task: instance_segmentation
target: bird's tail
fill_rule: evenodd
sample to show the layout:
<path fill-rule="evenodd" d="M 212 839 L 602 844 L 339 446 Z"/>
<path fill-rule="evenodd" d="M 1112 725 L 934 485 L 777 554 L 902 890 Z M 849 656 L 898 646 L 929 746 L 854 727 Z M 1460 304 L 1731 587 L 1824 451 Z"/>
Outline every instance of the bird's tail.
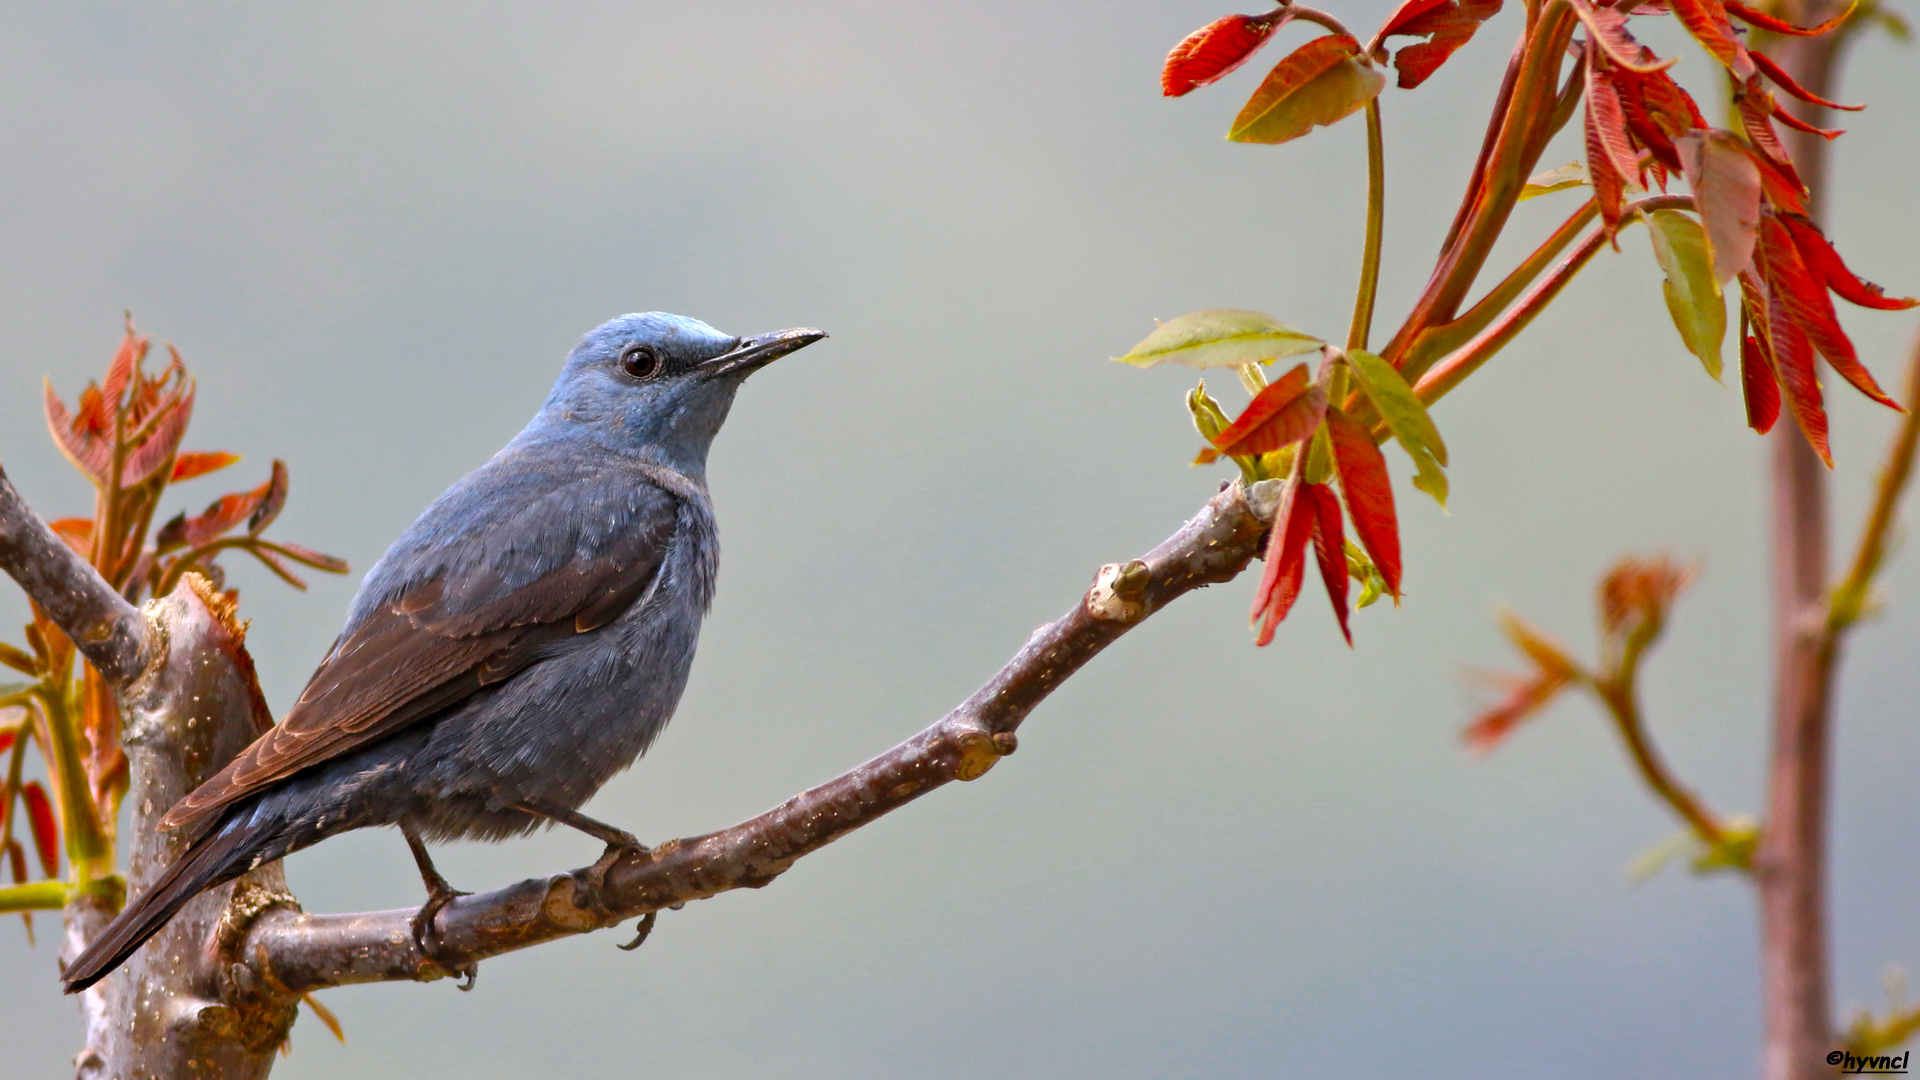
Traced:
<path fill-rule="evenodd" d="M 153 885 L 123 910 L 62 974 L 66 994 L 83 991 L 113 971 L 162 928 L 188 902 L 202 892 L 235 879 L 255 865 L 285 853 L 270 849 L 284 845 L 275 842 L 274 831 L 246 819 L 247 815 L 230 811 L 218 827 L 194 842 Z"/>

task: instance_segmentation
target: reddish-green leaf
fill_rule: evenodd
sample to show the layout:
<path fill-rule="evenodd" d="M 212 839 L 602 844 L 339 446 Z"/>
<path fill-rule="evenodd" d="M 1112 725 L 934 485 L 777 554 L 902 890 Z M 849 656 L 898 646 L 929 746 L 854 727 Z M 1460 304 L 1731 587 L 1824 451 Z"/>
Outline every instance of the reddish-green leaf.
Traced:
<path fill-rule="evenodd" d="M 241 456 L 225 452 L 191 452 L 177 455 L 169 483 L 180 483 L 222 469 L 241 460 Z"/>
<path fill-rule="evenodd" d="M 1223 77 L 1239 67 L 1266 43 L 1274 29 L 1285 21 L 1289 13 L 1262 16 L 1228 15 L 1196 31 L 1170 50 L 1163 69 L 1162 78 L 1163 95 L 1171 97 L 1180 96 Z"/>
<path fill-rule="evenodd" d="M 1764 269 L 1769 296 L 1803 332 L 1814 347 L 1824 356 L 1835 371 L 1872 399 L 1897 410 L 1901 407 L 1885 393 L 1858 358 L 1857 353 L 1839 323 L 1823 281 L 1817 279 L 1804 262 L 1785 224 L 1772 214 L 1763 216 L 1759 240 L 1765 256 L 1756 263 Z"/>
<path fill-rule="evenodd" d="M 1751 263 L 1759 215 L 1761 187 L 1760 171 L 1743 142 L 1722 130 L 1690 132 L 1675 141 L 1708 238 L 1715 281 L 1723 285 Z"/>
<path fill-rule="evenodd" d="M 1329 409 L 1327 415 L 1337 471 L 1357 536 L 1376 566 L 1389 592 L 1397 600 L 1400 595 L 1402 564 L 1393 494 L 1384 458 L 1368 430 L 1341 410 Z"/>
<path fill-rule="evenodd" d="M 1755 51 L 1752 55 L 1754 66 L 1770 80 L 1795 98 L 1807 103 L 1845 111 L 1859 111 L 1865 108 L 1865 104 L 1849 105 L 1832 101 L 1813 93 L 1801 85 L 1776 63 L 1762 53 Z"/>
<path fill-rule="evenodd" d="M 1887 297 L 1880 286 L 1860 278 L 1848 269 L 1835 249 L 1812 222 L 1803 218 L 1783 215 L 1781 219 L 1789 230 L 1801 255 L 1811 271 L 1822 278 L 1829 289 L 1855 305 L 1880 310 L 1903 310 L 1920 304 L 1920 299 L 1909 297 Z"/>
<path fill-rule="evenodd" d="M 1318 387 L 1309 386 L 1306 364 L 1300 364 L 1262 390 L 1235 421 L 1220 433 L 1214 444 L 1216 452 L 1237 455 L 1268 453 L 1305 438 L 1317 427 L 1326 408 L 1325 392 Z"/>
<path fill-rule="evenodd" d="M 1751 428 L 1762 435 L 1769 432 L 1777 420 L 1781 403 L 1779 386 L 1770 361 L 1765 355 L 1761 343 L 1752 334 L 1743 338 L 1741 360 L 1742 382 L 1748 422 Z"/>
<path fill-rule="evenodd" d="M 1583 121 L 1584 142 L 1590 181 L 1594 190 L 1594 197 L 1608 235 L 1612 237 L 1624 212 L 1624 198 L 1629 174 L 1624 175 L 1617 170 L 1605 147 L 1605 137 L 1599 129 L 1600 120 L 1592 108 L 1585 110 Z M 1614 238 L 1613 243 L 1617 249 L 1618 243 Z"/>
<path fill-rule="evenodd" d="M 1846 9 L 1839 14 L 1813 27 L 1802 27 L 1750 7 L 1735 0 L 1722 0 L 1729 15 L 1736 17 L 1752 26 L 1785 36 L 1817 36 L 1828 32 L 1847 20 L 1853 13 L 1858 3 L 1850 3 Z"/>
<path fill-rule="evenodd" d="M 1511 643 L 1531 660 L 1539 670 L 1545 673 L 1569 679 L 1577 675 L 1578 669 L 1564 648 L 1545 633 L 1510 611 L 1502 611 L 1499 616 L 1500 627 Z"/>
<path fill-rule="evenodd" d="M 1802 329 L 1789 315 L 1785 304 L 1770 296 L 1767 303 L 1767 346 L 1786 401 L 1809 444 L 1829 468 L 1833 465 L 1828 436 L 1828 423 L 1815 367 L 1813 347 Z"/>
<path fill-rule="evenodd" d="M 39 781 L 30 781 L 22 787 L 21 795 L 27 814 L 40 866 L 47 877 L 52 878 L 58 875 L 59 861 L 58 825 L 48 795 Z"/>
<path fill-rule="evenodd" d="M 1743 81 L 1752 75 L 1755 63 L 1733 30 L 1722 0 L 1671 0 L 1672 11 L 1690 34 L 1717 60 L 1729 69 L 1738 80 Z"/>
<path fill-rule="evenodd" d="M 1399 49 L 1391 60 L 1397 72 L 1397 85 L 1403 89 L 1413 89 L 1422 83 L 1456 51 L 1469 41 L 1482 23 L 1499 12 L 1502 0 L 1407 0 L 1383 27 L 1375 39 L 1376 44 L 1392 36 L 1415 36 L 1429 39 Z"/>
<path fill-rule="evenodd" d="M 1227 138 L 1234 141 L 1268 144 L 1281 144 L 1303 135 L 1316 126 L 1331 125 L 1365 106 L 1385 85 L 1385 76 L 1360 54 L 1360 44 L 1347 35 L 1326 35 L 1311 40 L 1277 64 L 1234 121 Z"/>
<path fill-rule="evenodd" d="M 1299 495 L 1306 485 L 1298 481 L 1290 481 L 1283 496 L 1269 538 L 1262 577 L 1257 587 L 1252 619 L 1259 625 L 1255 644 L 1262 647 L 1271 641 L 1275 627 L 1284 619 L 1297 599 L 1304 577 L 1304 552 L 1314 516 L 1313 507 Z"/>
<path fill-rule="evenodd" d="M 1349 623 L 1348 574 L 1340 501 L 1329 486 L 1323 484 L 1308 484 L 1303 495 L 1312 499 L 1314 514 L 1312 538 L 1321 575 L 1344 638 L 1352 647 L 1352 636 Z"/>

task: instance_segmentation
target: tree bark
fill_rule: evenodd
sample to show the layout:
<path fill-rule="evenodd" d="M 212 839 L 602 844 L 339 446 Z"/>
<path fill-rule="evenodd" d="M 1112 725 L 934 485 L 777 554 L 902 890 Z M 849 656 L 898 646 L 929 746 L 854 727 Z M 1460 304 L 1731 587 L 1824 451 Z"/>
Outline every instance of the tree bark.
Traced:
<path fill-rule="evenodd" d="M 254 915 L 293 903 L 277 861 L 192 900 L 161 932 L 119 969 L 80 996 L 87 1040 L 76 1062 L 81 1080 L 136 1080 L 181 1077 L 235 1080 L 265 1077 L 293 1021 L 296 997 L 258 983 L 233 951 Z M 136 891 L 151 882 L 186 846 L 175 834 L 159 832 L 156 822 L 174 802 L 229 761 L 271 723 L 230 601 L 197 575 L 190 575 L 170 595 L 145 606 L 145 668 L 119 688 L 124 744 L 130 756 L 132 824 L 126 845 L 128 881 Z M 69 960 L 115 914 L 102 902 L 84 897 L 69 909 L 65 956 Z"/>

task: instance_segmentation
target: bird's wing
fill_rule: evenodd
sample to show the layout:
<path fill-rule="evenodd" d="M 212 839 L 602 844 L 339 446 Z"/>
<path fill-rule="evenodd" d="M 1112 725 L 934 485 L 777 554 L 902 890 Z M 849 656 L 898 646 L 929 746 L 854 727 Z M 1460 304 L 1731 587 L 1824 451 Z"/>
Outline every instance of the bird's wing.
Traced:
<path fill-rule="evenodd" d="M 622 613 L 652 585 L 678 524 L 678 499 L 629 471 L 616 476 L 589 474 L 516 500 L 518 507 L 490 507 L 487 516 L 448 513 L 473 524 L 450 530 L 427 515 L 409 532 L 432 535 L 432 543 L 416 545 L 415 559 L 428 568 L 403 577 L 336 642 L 287 716 L 221 771 L 175 805 L 161 822 L 164 829 L 205 821 L 222 808 L 285 777 L 353 750 L 445 709 L 530 665 L 547 642 L 600 627 Z"/>

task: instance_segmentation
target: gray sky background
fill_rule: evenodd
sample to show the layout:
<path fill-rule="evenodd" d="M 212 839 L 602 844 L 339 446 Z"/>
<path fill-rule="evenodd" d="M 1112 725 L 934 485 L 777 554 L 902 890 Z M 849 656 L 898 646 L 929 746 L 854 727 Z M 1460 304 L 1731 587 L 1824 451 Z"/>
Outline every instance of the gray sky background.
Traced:
<path fill-rule="evenodd" d="M 1134 371 L 1109 362 L 1163 318 L 1212 305 L 1259 308 L 1331 337 L 1344 332 L 1360 237 L 1364 165 L 1358 120 L 1279 149 L 1225 143 L 1225 126 L 1273 58 L 1177 103 L 1158 98 L 1159 59 L 1219 3 L 842 3 L 8 4 L 0 21 L 0 461 L 43 512 L 84 512 L 84 485 L 47 444 L 37 402 L 43 374 L 69 397 L 110 358 L 122 309 L 183 351 L 201 382 L 192 445 L 250 456 L 175 497 L 194 507 L 288 459 L 294 492 L 277 534 L 351 559 L 357 573 L 298 594 L 236 565 L 267 696 L 284 708 L 333 636 L 357 577 L 429 499 L 518 430 L 580 333 L 626 310 L 672 309 L 740 333 L 813 323 L 835 337 L 752 380 L 716 450 L 711 476 L 726 547 L 720 594 L 680 716 L 649 757 L 590 807 L 652 840 L 727 825 L 865 758 L 939 716 L 1084 589 L 1098 564 L 1139 554 L 1189 515 L 1223 474 L 1192 468 L 1184 370 Z M 1647 702 L 1662 746 L 1688 781 L 1727 814 L 1759 804 L 1766 686 L 1762 442 L 1744 428 L 1737 389 L 1707 380 L 1668 326 L 1643 232 L 1632 233 L 1437 415 L 1455 457 L 1450 514 L 1402 486 L 1408 603 L 1361 612 L 1351 653 L 1316 596 L 1260 651 L 1244 629 L 1250 580 L 1183 600 L 1102 657 L 1032 717 L 1017 757 L 806 860 L 774 886 L 669 912 L 638 954 L 604 934 L 489 962 L 471 995 L 444 983 L 333 990 L 347 1045 L 304 1019 L 276 1076 L 1091 1077 L 1748 1077 L 1756 1060 L 1755 915 L 1744 885 L 1672 872 L 1633 888 L 1622 867 L 1676 828 L 1639 789 L 1594 708 L 1570 701 L 1483 762 L 1461 751 L 1465 667 L 1508 663 L 1489 614 L 1502 601 L 1587 649 L 1593 576 L 1620 551 L 1666 549 L 1705 567 L 1648 673 Z M 1884 965 L 1920 966 L 1920 817 L 1913 812 L 1920 560 L 1904 552 L 1885 579 L 1890 608 L 1851 648 L 1841 694 L 1835 860 L 1838 1005 L 1880 1004 Z M 1505 13 L 1417 94 L 1388 90 L 1389 228 L 1381 326 L 1403 313 L 1443 232 L 1520 15 Z M 1844 96 L 1873 102 L 1838 145 L 1833 234 L 1856 269 L 1902 293 L 1920 288 L 1914 54 L 1875 37 L 1851 54 Z M 0 923 L 0 1033 L 9 1075 L 64 1075 L 79 1025 L 55 987 L 51 921 L 37 950 Z M 293 857 L 288 876 L 311 910 L 412 905 L 421 892 L 398 835 L 372 831 Z M 480 890 L 590 860 L 591 840 L 547 834 L 519 844 L 447 846 L 440 863 L 456 884 Z M 1851 536 L 1891 415 L 1834 386 L 1837 519 Z M 1914 317 L 1845 311 L 1868 364 L 1895 383 Z M 1707 61 L 1662 26 L 1644 34 L 1710 102 Z M 1515 232 L 1536 237 L 1572 206 L 1569 195 L 1524 206 Z M 1385 2 L 1337 6 L 1356 28 L 1376 25 Z M 24 618 L 13 590 L 0 588 L 0 627 Z"/>

